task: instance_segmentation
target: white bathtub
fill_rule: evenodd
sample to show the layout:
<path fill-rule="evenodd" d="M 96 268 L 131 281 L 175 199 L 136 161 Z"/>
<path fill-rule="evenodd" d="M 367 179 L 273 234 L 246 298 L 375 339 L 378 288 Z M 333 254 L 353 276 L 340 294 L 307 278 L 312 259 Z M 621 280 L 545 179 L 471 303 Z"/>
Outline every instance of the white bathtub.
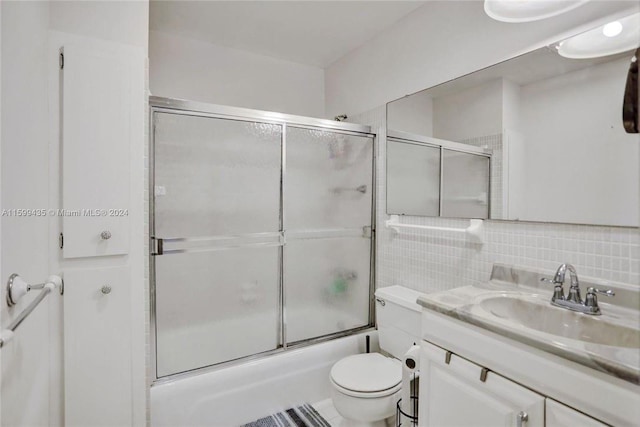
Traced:
<path fill-rule="evenodd" d="M 245 363 L 151 386 L 151 426 L 236 426 L 305 402 L 313 403 L 330 397 L 329 370 L 335 362 L 346 356 L 363 352 L 365 347 L 365 335 L 371 335 L 372 352 L 378 349 L 377 331 L 363 333 L 281 353 Z"/>

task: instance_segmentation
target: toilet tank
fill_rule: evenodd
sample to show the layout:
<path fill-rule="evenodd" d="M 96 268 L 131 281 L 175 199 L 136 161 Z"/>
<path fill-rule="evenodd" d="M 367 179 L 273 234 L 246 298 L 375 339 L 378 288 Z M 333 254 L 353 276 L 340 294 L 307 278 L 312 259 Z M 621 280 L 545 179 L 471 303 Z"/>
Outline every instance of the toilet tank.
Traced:
<path fill-rule="evenodd" d="M 400 286 L 392 286 L 378 289 L 375 293 L 376 301 L 376 316 L 380 348 L 396 358 L 401 359 L 413 344 L 419 344 L 421 337 L 421 307 L 416 301 L 418 297 L 425 294 Z"/>

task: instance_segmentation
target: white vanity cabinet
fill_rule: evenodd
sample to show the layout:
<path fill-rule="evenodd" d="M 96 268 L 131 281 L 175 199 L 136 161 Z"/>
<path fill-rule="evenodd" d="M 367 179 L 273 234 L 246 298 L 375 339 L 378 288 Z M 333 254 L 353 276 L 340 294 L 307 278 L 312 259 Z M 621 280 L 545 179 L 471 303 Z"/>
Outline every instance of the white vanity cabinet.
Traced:
<path fill-rule="evenodd" d="M 547 398 L 545 406 L 545 427 L 574 427 L 578 426 L 583 427 L 606 427 L 607 425 L 600 422 L 571 408 L 551 399 Z"/>
<path fill-rule="evenodd" d="M 426 427 L 458 426 L 481 427 L 514 426 L 541 427 L 545 425 L 545 397 L 499 375 L 485 370 L 479 366 L 430 343 L 422 341 L 419 417 L 419 425 Z"/>
<path fill-rule="evenodd" d="M 452 426 L 459 427 L 496 426 L 599 427 L 603 426 L 636 427 L 640 418 L 640 386 L 631 382 L 583 365 L 535 347 L 497 334 L 464 321 L 429 310 L 422 312 L 422 329 L 419 404 L 419 426 Z M 520 424 L 517 416 L 521 411 L 527 413 L 527 420 L 522 419 Z M 484 383 L 480 376 L 484 369 L 486 374 Z"/>
<path fill-rule="evenodd" d="M 607 425 L 552 399 L 548 398 L 487 369 L 426 341 L 422 341 L 419 417 L 419 426 L 428 427 L 454 426 L 459 427 L 505 426 L 528 427 L 606 427 Z"/>

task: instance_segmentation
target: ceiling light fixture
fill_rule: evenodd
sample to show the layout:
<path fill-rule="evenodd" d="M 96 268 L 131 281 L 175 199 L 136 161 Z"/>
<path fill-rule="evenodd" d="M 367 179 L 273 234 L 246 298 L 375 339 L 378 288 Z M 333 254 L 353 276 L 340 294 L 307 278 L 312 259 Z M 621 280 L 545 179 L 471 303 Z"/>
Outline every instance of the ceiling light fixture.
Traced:
<path fill-rule="evenodd" d="M 563 41 L 557 48 L 559 54 L 565 57 L 573 59 L 580 59 L 593 58 L 612 55 L 628 51 L 637 48 L 640 43 L 640 13 L 636 13 L 580 34 Z"/>
<path fill-rule="evenodd" d="M 618 35 L 622 32 L 623 27 L 621 23 L 618 21 L 614 21 L 603 26 L 602 33 L 607 37 L 614 37 Z"/>
<path fill-rule="evenodd" d="M 484 5 L 485 13 L 492 18 L 499 21 L 512 23 L 527 22 L 544 19 L 556 16 L 576 8 L 584 4 L 590 0 L 485 0 Z"/>

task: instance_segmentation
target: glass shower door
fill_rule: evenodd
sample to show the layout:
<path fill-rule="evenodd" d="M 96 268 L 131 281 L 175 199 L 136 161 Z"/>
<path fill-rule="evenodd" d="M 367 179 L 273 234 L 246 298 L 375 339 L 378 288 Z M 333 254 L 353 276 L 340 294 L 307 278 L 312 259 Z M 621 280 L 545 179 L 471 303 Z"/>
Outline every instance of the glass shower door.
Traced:
<path fill-rule="evenodd" d="M 325 130 L 299 128 L 288 126 L 286 133 L 286 162 L 284 219 L 286 242 L 284 249 L 285 332 L 286 342 L 291 343 L 367 326 L 370 321 L 371 236 L 373 176 L 373 137 L 354 135 Z"/>
<path fill-rule="evenodd" d="M 280 335 L 281 187 L 282 125 L 181 114 L 154 112 L 154 213 L 153 238 L 161 239 L 162 253 L 154 256 L 155 276 L 156 374 L 161 377 L 276 349 L 281 341 Z"/>

